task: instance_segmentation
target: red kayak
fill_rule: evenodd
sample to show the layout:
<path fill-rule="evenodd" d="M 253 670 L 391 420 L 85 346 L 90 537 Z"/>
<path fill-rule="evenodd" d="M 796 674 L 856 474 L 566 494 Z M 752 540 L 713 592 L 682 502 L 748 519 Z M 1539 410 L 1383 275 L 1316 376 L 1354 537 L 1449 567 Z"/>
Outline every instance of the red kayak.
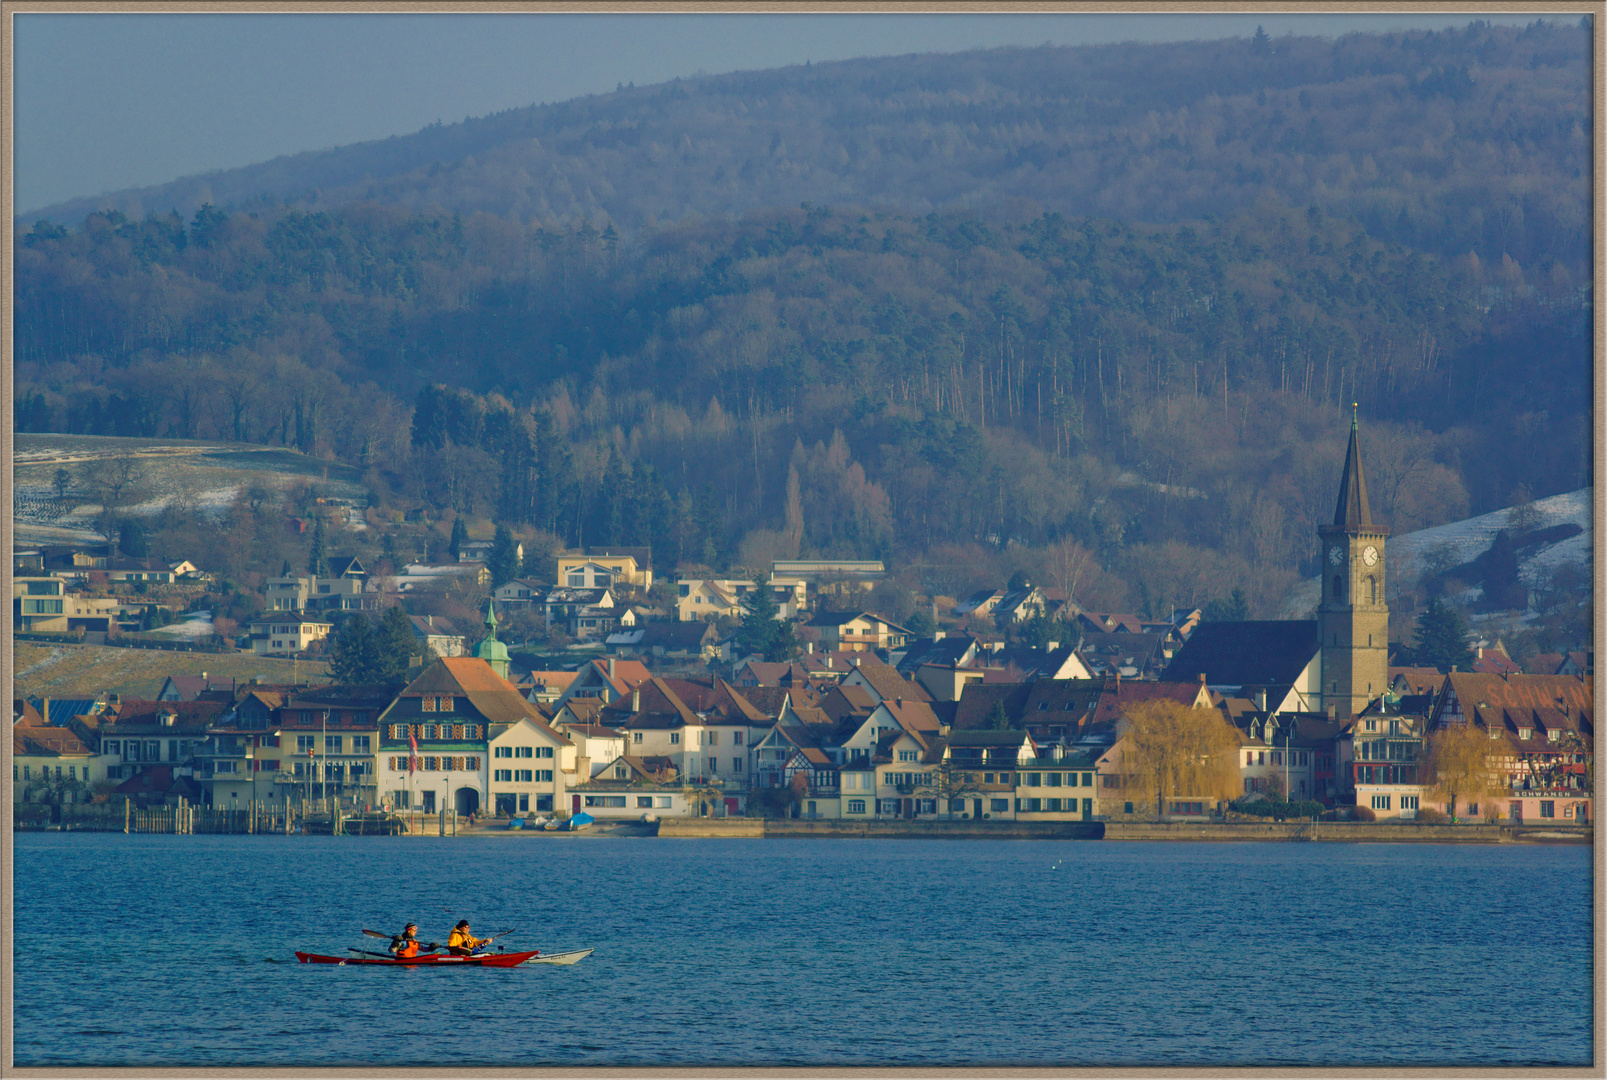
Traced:
<path fill-rule="evenodd" d="M 539 950 L 522 952 L 492 953 L 470 956 L 449 955 L 444 953 L 424 954 L 409 958 L 376 957 L 361 955 L 349 957 L 339 957 L 300 952 L 294 952 L 298 961 L 304 964 L 365 965 L 388 966 L 426 966 L 430 965 L 453 966 L 514 967 L 538 956 Z"/>

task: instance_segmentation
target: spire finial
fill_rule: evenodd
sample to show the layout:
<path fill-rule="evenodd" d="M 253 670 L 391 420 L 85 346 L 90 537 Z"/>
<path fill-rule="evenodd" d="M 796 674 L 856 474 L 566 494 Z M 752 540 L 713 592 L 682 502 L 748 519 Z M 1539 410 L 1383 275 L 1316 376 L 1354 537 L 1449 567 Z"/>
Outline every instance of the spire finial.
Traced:
<path fill-rule="evenodd" d="M 1352 430 L 1357 430 L 1358 424 L 1357 418 L 1359 407 L 1359 402 L 1353 402 Z"/>

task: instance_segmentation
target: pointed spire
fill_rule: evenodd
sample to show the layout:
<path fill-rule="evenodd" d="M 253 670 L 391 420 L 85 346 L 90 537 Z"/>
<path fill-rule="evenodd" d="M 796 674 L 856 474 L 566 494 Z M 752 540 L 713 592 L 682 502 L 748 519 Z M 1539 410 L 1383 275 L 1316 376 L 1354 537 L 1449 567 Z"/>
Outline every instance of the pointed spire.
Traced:
<path fill-rule="evenodd" d="M 495 640 L 497 622 L 494 610 L 494 600 L 488 598 L 488 604 L 485 622 L 488 638 Z"/>
<path fill-rule="evenodd" d="M 1353 402 L 1353 420 L 1337 506 L 1333 523 L 1336 528 L 1372 528 L 1373 526 L 1359 451 L 1357 414 L 1358 404 Z"/>

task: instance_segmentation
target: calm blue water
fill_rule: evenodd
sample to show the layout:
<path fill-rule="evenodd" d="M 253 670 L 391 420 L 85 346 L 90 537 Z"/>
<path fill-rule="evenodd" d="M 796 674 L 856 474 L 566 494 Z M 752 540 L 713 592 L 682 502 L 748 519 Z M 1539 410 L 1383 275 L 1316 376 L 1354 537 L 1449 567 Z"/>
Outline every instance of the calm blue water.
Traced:
<path fill-rule="evenodd" d="M 1592 1006 L 1590 850 L 1578 847 L 810 840 L 708 841 L 566 837 L 415 839 L 20 834 L 15 837 L 15 1065 L 941 1065 L 1302 1064 L 1589 1065 Z M 409 970 L 297 965 L 293 949 L 333 953 L 374 944 L 357 931 L 419 921 L 426 939 L 442 940 L 452 922 L 444 907 L 472 919 L 477 932 L 519 927 L 511 943 L 550 951 L 595 947 L 580 965 L 499 970 Z"/>

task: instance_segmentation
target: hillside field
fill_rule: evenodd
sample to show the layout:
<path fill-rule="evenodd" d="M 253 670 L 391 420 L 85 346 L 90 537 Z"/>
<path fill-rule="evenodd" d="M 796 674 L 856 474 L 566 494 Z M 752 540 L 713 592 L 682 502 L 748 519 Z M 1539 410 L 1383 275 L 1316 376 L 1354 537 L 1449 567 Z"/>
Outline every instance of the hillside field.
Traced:
<path fill-rule="evenodd" d="M 260 657 L 242 654 L 190 653 L 90 645 L 49 644 L 18 641 L 14 643 L 14 697 L 90 697 L 107 690 L 138 699 L 153 699 L 169 675 L 207 675 L 213 679 L 232 677 L 244 683 L 254 677 L 265 683 L 323 681 L 328 671 L 324 662 Z"/>

